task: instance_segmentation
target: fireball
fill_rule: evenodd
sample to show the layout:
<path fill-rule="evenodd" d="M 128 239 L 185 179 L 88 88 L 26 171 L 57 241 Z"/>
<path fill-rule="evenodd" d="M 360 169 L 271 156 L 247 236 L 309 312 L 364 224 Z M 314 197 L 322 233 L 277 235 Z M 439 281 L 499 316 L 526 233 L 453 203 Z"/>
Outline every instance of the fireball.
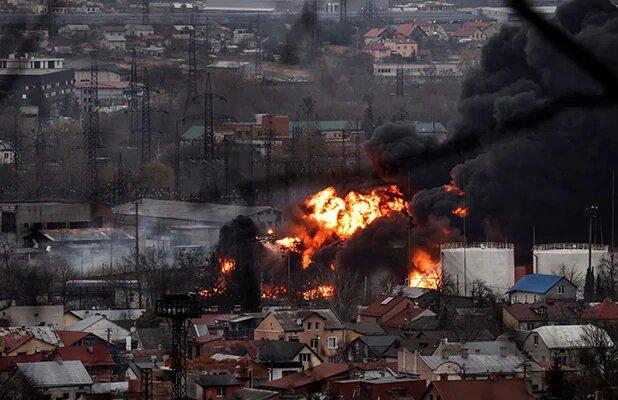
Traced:
<path fill-rule="evenodd" d="M 421 249 L 417 249 L 413 252 L 412 261 L 414 268 L 408 274 L 408 286 L 434 289 L 438 289 L 442 278 L 442 271 L 439 262 L 434 261 L 429 253 Z"/>
<path fill-rule="evenodd" d="M 456 207 L 452 212 L 452 214 L 458 217 L 463 218 L 468 216 L 469 214 L 469 209 L 465 207 Z"/>
<path fill-rule="evenodd" d="M 320 285 L 313 289 L 308 290 L 302 293 L 303 299 L 308 300 L 312 300 L 320 298 L 326 299 L 330 298 L 334 295 L 335 289 L 334 285 L 324 284 L 325 285 Z"/>
<path fill-rule="evenodd" d="M 219 263 L 220 269 L 222 274 L 227 275 L 228 275 L 235 269 L 236 265 L 235 260 L 225 257 L 223 257 L 219 259 Z"/>

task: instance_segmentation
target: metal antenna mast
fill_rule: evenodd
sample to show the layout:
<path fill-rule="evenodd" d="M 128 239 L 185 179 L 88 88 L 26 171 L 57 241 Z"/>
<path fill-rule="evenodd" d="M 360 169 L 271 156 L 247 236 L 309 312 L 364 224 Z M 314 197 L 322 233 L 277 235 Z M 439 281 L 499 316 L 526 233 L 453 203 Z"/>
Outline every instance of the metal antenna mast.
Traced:
<path fill-rule="evenodd" d="M 397 66 L 396 73 L 396 88 L 395 93 L 397 97 L 403 97 L 404 95 L 404 70 L 403 66 L 400 62 Z"/>
<path fill-rule="evenodd" d="M 88 174 L 88 187 L 91 198 L 96 198 L 97 194 L 97 178 L 96 155 L 96 150 L 98 145 L 99 135 L 99 110 L 98 87 L 98 69 L 96 49 L 93 53 L 91 64 L 90 73 L 89 91 L 86 108 L 87 110 L 87 125 L 85 141 L 85 145 L 87 154 Z"/>
<path fill-rule="evenodd" d="M 144 68 L 143 74 L 144 78 L 144 93 L 142 97 L 141 118 L 141 165 L 144 166 L 149 163 L 152 157 L 152 132 L 151 127 L 150 91 L 148 69 Z"/>
<path fill-rule="evenodd" d="M 347 20 L 347 0 L 340 0 L 340 22 L 346 22 Z"/>
<path fill-rule="evenodd" d="M 255 45 L 256 45 L 254 57 L 254 78 L 256 82 L 262 81 L 262 49 L 261 26 L 260 16 L 259 12 L 256 19 L 255 34 L 254 32 L 255 40 Z"/>
<path fill-rule="evenodd" d="M 163 300 L 158 300 L 156 304 L 156 314 L 158 317 L 167 318 L 170 322 L 172 333 L 172 400 L 186 400 L 187 396 L 186 379 L 187 355 L 187 338 L 190 320 L 192 318 L 197 318 L 201 316 L 201 306 L 195 298 L 194 294 L 176 294 L 172 295 L 166 295 Z"/>

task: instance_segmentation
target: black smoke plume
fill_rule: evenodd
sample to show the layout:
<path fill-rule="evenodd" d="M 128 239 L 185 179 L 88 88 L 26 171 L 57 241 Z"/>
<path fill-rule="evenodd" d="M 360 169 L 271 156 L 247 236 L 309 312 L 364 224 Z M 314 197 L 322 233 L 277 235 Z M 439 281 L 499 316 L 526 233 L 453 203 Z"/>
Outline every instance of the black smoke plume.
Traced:
<path fill-rule="evenodd" d="M 506 26 L 484 46 L 480 66 L 468 75 L 463 85 L 458 117 L 451 135 L 445 143 L 438 144 L 398 125 L 387 125 L 379 129 L 368 143 L 369 154 L 379 155 L 374 162 L 384 179 L 403 181 L 409 169 L 421 176 L 412 204 L 417 230 L 426 227 L 432 217 L 449 218 L 452 224 L 459 223 L 451 214 L 453 208 L 462 203 L 462 198 L 441 188 L 422 185 L 431 171 L 463 189 L 465 176 L 465 200 L 471 212 L 468 222 L 468 239 L 516 242 L 520 261 L 528 262 L 533 225 L 536 229 L 536 242 L 587 241 L 588 231 L 585 209 L 593 203 L 601 208 L 596 240 L 609 237 L 609 201 L 612 170 L 618 167 L 618 139 L 614 131 L 618 120 L 618 108 L 613 100 L 594 102 L 586 100 L 607 96 L 606 88 L 537 31 L 524 25 L 518 27 Z M 551 23 L 570 34 L 572 39 L 590 51 L 605 65 L 615 69 L 618 64 L 618 10 L 607 0 L 575 0 L 561 5 Z M 450 177 L 441 175 L 445 163 L 451 168 Z"/>

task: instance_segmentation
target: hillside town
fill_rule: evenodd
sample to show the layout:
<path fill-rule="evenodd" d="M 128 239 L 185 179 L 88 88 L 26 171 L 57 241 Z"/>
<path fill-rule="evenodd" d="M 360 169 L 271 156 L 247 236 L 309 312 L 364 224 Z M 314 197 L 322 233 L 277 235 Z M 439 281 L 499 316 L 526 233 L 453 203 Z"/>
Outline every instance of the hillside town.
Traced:
<path fill-rule="evenodd" d="M 615 252 L 615 182 L 618 112 L 618 6 L 613 0 L 436 0 L 160 0 L 0 0 L 0 400 L 618 400 L 618 263 Z"/>

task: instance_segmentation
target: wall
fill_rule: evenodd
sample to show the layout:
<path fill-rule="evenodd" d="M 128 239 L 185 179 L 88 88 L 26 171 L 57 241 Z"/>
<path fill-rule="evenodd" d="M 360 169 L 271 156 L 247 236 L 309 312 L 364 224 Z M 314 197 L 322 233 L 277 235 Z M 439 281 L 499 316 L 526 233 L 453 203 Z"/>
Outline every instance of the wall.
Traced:
<path fill-rule="evenodd" d="M 28 341 L 19 347 L 15 349 L 11 352 L 6 354 L 6 356 L 15 356 L 21 354 L 31 355 L 43 351 L 45 352 L 54 350 L 56 347 L 52 345 L 36 338 L 32 338 L 32 339 Z"/>
<path fill-rule="evenodd" d="M 57 387 L 46 389 L 41 390 L 44 396 L 47 395 L 52 399 L 56 399 L 77 400 L 81 394 L 86 393 L 90 393 L 90 386 L 79 388 L 81 387 Z"/>
<path fill-rule="evenodd" d="M 538 273 L 549 274 L 560 274 L 561 267 L 564 265 L 568 268 L 574 267 L 574 271 L 580 275 L 580 279 L 583 283 L 588 265 L 588 244 L 565 244 L 553 244 L 536 246 L 533 252 L 533 263 L 534 271 Z M 609 257 L 608 246 L 599 246 L 592 249 L 592 266 L 596 267 L 604 257 Z M 583 286 L 579 289 L 583 290 Z"/>
<path fill-rule="evenodd" d="M 44 306 L 14 306 L 0 312 L 1 318 L 8 318 L 10 326 L 36 326 L 40 325 L 51 326 L 55 329 L 64 329 L 64 321 L 63 314 L 64 310 L 62 305 L 48 305 Z"/>

